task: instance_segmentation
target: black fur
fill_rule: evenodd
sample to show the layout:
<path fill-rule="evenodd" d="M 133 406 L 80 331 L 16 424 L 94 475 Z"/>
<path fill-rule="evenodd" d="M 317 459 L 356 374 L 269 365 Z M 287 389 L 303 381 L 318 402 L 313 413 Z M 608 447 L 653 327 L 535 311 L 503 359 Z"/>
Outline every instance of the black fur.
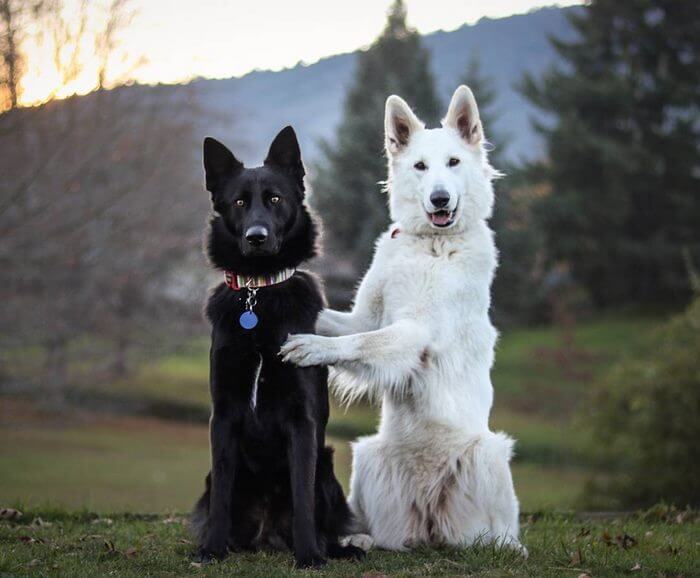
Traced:
<path fill-rule="evenodd" d="M 211 294 L 205 312 L 212 325 L 210 384 L 213 408 L 210 426 L 212 469 L 206 480 L 206 490 L 195 507 L 193 518 L 201 560 L 223 557 L 228 550 L 245 550 L 293 548 L 297 567 L 320 566 L 327 557 L 359 557 L 364 553 L 355 546 L 339 547 L 338 536 L 352 532 L 352 518 L 341 488 L 333 473 L 332 450 L 325 446 L 325 431 L 329 414 L 327 367 L 300 368 L 281 361 L 278 353 L 288 334 L 313 332 L 316 318 L 325 303 L 317 280 L 308 272 L 298 271 L 290 280 L 258 290 L 255 310 L 260 322 L 253 330 L 242 329 L 238 320 L 245 307 L 246 291 L 234 291 L 222 283 Z M 275 138 L 263 167 L 246 169 L 223 144 L 208 138 L 204 143 L 206 182 L 215 212 L 209 224 L 207 252 L 214 267 L 242 274 L 264 274 L 295 267 L 316 254 L 317 228 L 304 202 L 304 171 L 294 131 L 288 126 Z M 264 226 L 269 233 L 264 242 L 253 245 L 246 240 L 246 232 L 252 226 Z M 255 374 L 262 359 L 255 409 L 251 403 Z"/>

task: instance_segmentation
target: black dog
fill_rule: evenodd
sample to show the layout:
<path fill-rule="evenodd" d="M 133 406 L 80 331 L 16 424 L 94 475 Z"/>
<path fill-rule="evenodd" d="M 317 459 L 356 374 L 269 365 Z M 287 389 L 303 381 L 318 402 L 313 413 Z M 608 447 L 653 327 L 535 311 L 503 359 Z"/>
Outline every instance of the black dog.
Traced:
<path fill-rule="evenodd" d="M 295 268 L 316 253 L 317 228 L 304 203 L 304 170 L 295 133 L 289 126 L 276 135 L 263 166 L 247 170 L 220 142 L 210 138 L 204 140 L 204 162 L 207 189 L 211 192 L 214 215 L 209 223 L 208 252 L 212 265 L 225 272 L 226 280 L 211 293 L 205 312 L 213 327 L 210 357 L 210 384 L 212 403 L 210 434 L 212 461 L 205 492 L 194 509 L 193 520 L 199 542 L 199 559 L 222 558 L 228 550 L 256 550 L 260 548 L 293 548 L 297 567 L 320 566 L 327 557 L 361 557 L 365 552 L 353 546 L 339 546 L 338 537 L 351 531 L 352 518 L 342 490 L 333 472 L 332 450 L 325 446 L 325 430 L 329 415 L 327 367 L 300 368 L 281 361 L 278 352 L 289 334 L 313 332 L 316 318 L 325 301 L 315 277 Z"/>

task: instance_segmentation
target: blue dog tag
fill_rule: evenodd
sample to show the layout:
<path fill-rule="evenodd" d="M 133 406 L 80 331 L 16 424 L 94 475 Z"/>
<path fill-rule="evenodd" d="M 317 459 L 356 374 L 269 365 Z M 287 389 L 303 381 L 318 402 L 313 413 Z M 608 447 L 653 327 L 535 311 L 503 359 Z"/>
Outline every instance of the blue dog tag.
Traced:
<path fill-rule="evenodd" d="M 240 316 L 239 320 L 240 326 L 247 330 L 252 329 L 257 326 L 258 322 L 258 318 L 256 314 L 252 311 L 246 311 Z"/>

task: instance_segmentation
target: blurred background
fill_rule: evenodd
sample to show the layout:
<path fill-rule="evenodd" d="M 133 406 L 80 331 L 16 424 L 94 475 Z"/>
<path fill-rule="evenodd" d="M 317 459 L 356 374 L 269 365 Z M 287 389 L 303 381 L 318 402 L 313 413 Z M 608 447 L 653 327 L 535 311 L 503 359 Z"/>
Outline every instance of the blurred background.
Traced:
<path fill-rule="evenodd" d="M 259 164 L 278 129 L 292 123 L 300 137 L 311 189 L 309 200 L 325 222 L 325 254 L 311 265 L 324 279 L 331 305 L 345 308 L 370 259 L 375 236 L 387 225 L 382 127 L 385 96 L 397 92 L 431 125 L 437 124 L 456 85 L 469 84 L 479 100 L 493 164 L 508 175 L 498 182 L 494 227 L 501 262 L 493 288 L 493 317 L 501 333 L 493 376 L 496 397 L 491 425 L 518 438 L 513 476 L 523 509 L 630 509 L 658 502 L 700 505 L 700 62 L 700 4 L 694 0 L 567 1 L 497 0 L 487 3 L 452 0 L 356 0 L 352 3 L 311 1 L 290 2 L 122 0 L 0 0 L 0 506 L 20 503 L 152 512 L 188 509 L 202 487 L 208 464 L 208 331 L 200 312 L 208 287 L 220 279 L 207 268 L 200 245 L 210 203 L 203 187 L 200 147 L 205 134 L 224 140 L 246 162 Z M 351 440 L 376 428 L 377 408 L 361 405 L 334 409 L 328 432 L 336 451 L 338 475 L 347 486 Z"/>

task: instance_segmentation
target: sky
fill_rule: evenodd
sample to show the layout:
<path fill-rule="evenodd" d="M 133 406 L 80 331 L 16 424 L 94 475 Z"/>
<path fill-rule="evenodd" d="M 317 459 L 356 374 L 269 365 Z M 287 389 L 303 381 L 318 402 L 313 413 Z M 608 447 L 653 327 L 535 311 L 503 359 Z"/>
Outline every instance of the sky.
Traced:
<path fill-rule="evenodd" d="M 239 76 L 256 69 L 279 70 L 301 62 L 312 63 L 326 56 L 352 51 L 369 45 L 382 30 L 391 0 L 169 0 L 129 0 L 135 15 L 120 35 L 120 45 L 112 62 L 113 82 L 131 80 L 147 83 L 168 83 L 183 82 L 195 77 L 220 78 Z M 495 18 L 526 12 L 541 6 L 581 4 L 580 0 L 405 0 L 410 24 L 424 34 L 440 30 L 453 30 L 467 23 L 471 25 L 483 17 Z M 86 41 L 81 51 L 84 73 L 63 87 L 53 64 L 53 53 L 48 41 L 36 42 L 31 39 L 27 42 L 28 70 L 23 83 L 23 104 L 30 104 L 44 100 L 50 95 L 60 96 L 91 91 L 95 86 L 95 61 L 93 46 Z M 91 10 L 96 7 L 90 24 L 97 29 L 101 16 L 99 2 L 91 2 Z M 66 18 L 69 23 L 77 10 L 78 0 L 67 0 Z"/>

